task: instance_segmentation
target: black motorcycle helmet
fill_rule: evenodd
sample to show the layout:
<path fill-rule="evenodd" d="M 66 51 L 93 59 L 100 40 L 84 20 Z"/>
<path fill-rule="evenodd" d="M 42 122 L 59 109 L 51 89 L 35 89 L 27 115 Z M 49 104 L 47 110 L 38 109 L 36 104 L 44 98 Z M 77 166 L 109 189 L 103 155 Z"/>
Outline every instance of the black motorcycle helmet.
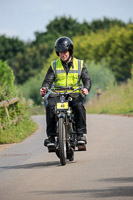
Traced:
<path fill-rule="evenodd" d="M 71 39 L 67 37 L 63 36 L 65 37 L 61 37 L 56 40 L 55 45 L 55 50 L 58 56 L 59 56 L 59 52 L 63 52 L 68 50 L 71 56 L 73 53 L 73 43 Z"/>

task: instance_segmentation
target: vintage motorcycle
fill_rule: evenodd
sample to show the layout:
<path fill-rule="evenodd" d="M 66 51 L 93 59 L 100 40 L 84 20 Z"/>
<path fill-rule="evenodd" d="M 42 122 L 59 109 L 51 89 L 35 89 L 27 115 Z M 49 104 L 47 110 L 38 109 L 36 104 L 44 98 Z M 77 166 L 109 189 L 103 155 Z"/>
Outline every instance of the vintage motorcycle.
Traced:
<path fill-rule="evenodd" d="M 59 157 L 61 165 L 66 165 L 66 162 L 67 160 L 72 161 L 74 160 L 74 150 L 86 151 L 86 144 L 79 144 L 78 146 L 77 139 L 76 129 L 75 126 L 74 113 L 72 109 L 69 105 L 69 102 L 72 101 L 72 97 L 68 95 L 76 91 L 81 89 L 81 87 L 75 89 L 72 87 L 57 87 L 56 89 L 52 90 L 47 89 L 47 92 L 58 95 L 60 98 L 60 99 L 56 104 L 55 108 L 56 128 L 56 136 L 57 134 L 55 145 L 55 149 L 52 148 L 54 147 L 48 147 L 48 151 L 51 152 L 56 152 L 56 155 Z M 70 92 L 68 91 L 71 90 Z"/>

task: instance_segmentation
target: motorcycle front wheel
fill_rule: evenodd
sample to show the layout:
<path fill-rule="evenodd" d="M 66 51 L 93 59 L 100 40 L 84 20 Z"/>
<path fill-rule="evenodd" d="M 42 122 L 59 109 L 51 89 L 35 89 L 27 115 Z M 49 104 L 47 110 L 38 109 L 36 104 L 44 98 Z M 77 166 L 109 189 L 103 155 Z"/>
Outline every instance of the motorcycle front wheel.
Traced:
<path fill-rule="evenodd" d="M 66 141 L 66 135 L 65 130 L 64 119 L 63 118 L 59 118 L 59 139 L 58 137 L 59 141 L 59 151 L 60 161 L 61 165 L 66 165 L 67 154 Z"/>

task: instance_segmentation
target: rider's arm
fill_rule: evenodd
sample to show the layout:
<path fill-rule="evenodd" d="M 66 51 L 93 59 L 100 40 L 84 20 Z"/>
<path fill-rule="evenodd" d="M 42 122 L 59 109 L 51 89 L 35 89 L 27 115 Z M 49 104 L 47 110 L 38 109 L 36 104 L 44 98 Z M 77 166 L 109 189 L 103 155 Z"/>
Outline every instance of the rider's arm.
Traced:
<path fill-rule="evenodd" d="M 84 63 L 83 65 L 82 71 L 81 74 L 81 78 L 85 89 L 86 88 L 89 92 L 91 88 L 91 80 L 89 76 L 88 71 Z"/>
<path fill-rule="evenodd" d="M 51 88 L 52 85 L 55 78 L 55 75 L 53 70 L 51 66 L 50 66 L 48 70 L 44 80 L 42 84 L 42 87 L 47 88 L 45 87 Z"/>

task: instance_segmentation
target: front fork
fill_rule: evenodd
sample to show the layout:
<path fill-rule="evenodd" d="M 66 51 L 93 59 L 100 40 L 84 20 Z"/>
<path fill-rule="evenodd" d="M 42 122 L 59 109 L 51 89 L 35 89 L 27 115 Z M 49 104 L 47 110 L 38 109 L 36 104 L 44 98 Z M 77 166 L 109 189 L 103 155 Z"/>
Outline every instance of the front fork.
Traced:
<path fill-rule="evenodd" d="M 72 123 L 72 113 L 68 111 L 65 113 L 66 112 L 61 112 L 57 114 L 57 124 L 59 119 L 60 118 L 64 118 L 65 132 L 66 136 L 67 150 L 70 151 L 71 147 L 71 140 L 74 140 L 74 138 L 72 138 L 73 133 L 72 135 L 73 130 Z M 57 126 L 57 136 L 59 134 L 58 127 L 58 123 Z"/>

